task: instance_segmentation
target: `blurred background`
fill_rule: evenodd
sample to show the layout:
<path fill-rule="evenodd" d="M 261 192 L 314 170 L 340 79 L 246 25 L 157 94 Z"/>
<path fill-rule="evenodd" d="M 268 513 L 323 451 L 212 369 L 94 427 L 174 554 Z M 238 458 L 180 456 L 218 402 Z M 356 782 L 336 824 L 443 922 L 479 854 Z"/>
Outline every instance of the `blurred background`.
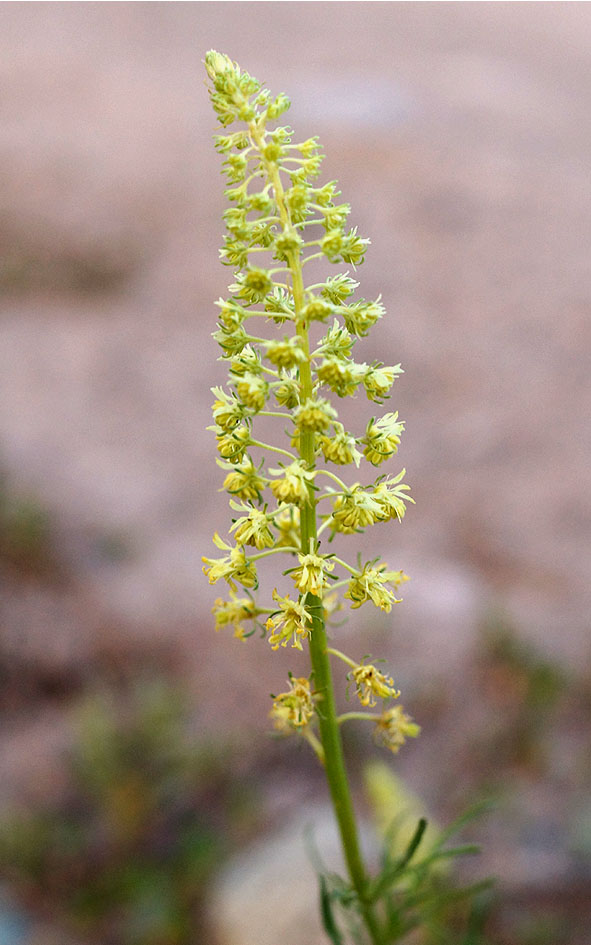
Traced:
<path fill-rule="evenodd" d="M 225 52 L 275 91 L 289 94 L 296 141 L 317 133 L 327 153 L 322 180 L 338 179 L 354 225 L 373 242 L 359 277 L 365 298 L 382 293 L 389 315 L 357 351 L 406 368 L 390 402 L 408 424 L 399 455 L 417 502 L 402 523 L 371 536 L 388 562 L 413 576 L 390 620 L 363 611 L 343 629 L 349 651 L 385 656 L 424 735 L 387 763 L 420 808 L 444 823 L 473 801 L 494 796 L 497 807 L 472 833 L 485 849 L 468 876 L 499 875 L 499 896 L 480 940 L 505 945 L 587 945 L 591 944 L 590 563 L 591 189 L 590 185 L 591 7 L 572 3 L 139 3 L 5 3 L 0 13 L 0 706 L 0 945 L 317 945 L 316 891 L 302 836 L 314 809 L 316 835 L 333 844 L 322 779 L 304 749 L 268 736 L 269 693 L 283 690 L 288 671 L 307 672 L 298 655 L 214 633 L 210 611 L 216 594 L 201 574 L 201 557 L 230 522 L 209 424 L 212 385 L 226 378 L 211 336 L 229 272 L 219 265 L 224 187 L 201 59 L 211 46 Z M 361 804 L 363 766 L 376 750 L 354 731 L 348 739 Z"/>

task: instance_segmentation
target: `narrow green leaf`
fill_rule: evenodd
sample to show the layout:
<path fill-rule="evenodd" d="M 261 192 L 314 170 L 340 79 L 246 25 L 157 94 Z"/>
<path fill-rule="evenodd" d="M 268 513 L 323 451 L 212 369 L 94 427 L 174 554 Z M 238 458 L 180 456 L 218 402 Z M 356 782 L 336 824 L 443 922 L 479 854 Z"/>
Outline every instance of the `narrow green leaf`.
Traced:
<path fill-rule="evenodd" d="M 464 826 L 482 816 L 491 810 L 494 805 L 489 800 L 476 803 L 470 807 L 446 828 L 441 832 L 436 845 L 440 849 L 448 839 L 458 833 Z"/>
<path fill-rule="evenodd" d="M 389 867 L 386 867 L 370 888 L 368 899 L 373 902 L 377 900 L 393 882 L 395 878 L 404 872 L 418 849 L 427 827 L 427 819 L 421 818 L 403 856 Z"/>
<path fill-rule="evenodd" d="M 333 945 L 344 945 L 344 940 L 336 924 L 332 908 L 331 899 L 324 876 L 320 876 L 320 905 L 323 928 Z"/>

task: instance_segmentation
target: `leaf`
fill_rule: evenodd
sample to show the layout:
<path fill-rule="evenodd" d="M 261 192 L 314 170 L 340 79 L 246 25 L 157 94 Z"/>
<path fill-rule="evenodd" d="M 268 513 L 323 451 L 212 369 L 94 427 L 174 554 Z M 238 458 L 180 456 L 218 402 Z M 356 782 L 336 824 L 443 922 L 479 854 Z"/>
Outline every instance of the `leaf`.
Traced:
<path fill-rule="evenodd" d="M 426 831 L 428 821 L 422 817 L 419 821 L 412 837 L 403 856 L 391 864 L 385 866 L 382 872 L 373 883 L 369 895 L 370 901 L 374 901 L 380 898 L 397 877 L 401 875 L 409 864 L 417 850 Z"/>
<path fill-rule="evenodd" d="M 491 810 L 494 806 L 490 801 L 486 800 L 472 805 L 446 828 L 440 832 L 438 839 L 435 845 L 437 848 L 441 848 L 449 838 L 458 833 L 464 826 L 482 816 Z"/>
<path fill-rule="evenodd" d="M 327 885 L 325 877 L 320 875 L 320 903 L 322 923 L 325 931 L 333 945 L 344 945 L 344 940 L 336 924 L 332 908 L 331 897 Z"/>
<path fill-rule="evenodd" d="M 489 881 L 487 885 L 483 885 L 482 889 L 477 891 L 473 891 L 473 899 L 468 920 L 468 927 L 465 935 L 460 945 L 483 945 L 485 928 L 488 919 L 490 914 L 493 902 L 493 895 L 491 889 L 493 885 L 493 881 Z"/>

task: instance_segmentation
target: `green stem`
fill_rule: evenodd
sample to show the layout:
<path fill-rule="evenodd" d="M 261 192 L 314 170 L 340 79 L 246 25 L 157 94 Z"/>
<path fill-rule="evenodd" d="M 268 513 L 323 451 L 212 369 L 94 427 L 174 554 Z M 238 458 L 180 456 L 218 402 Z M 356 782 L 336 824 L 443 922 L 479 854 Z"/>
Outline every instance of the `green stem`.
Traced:
<path fill-rule="evenodd" d="M 344 491 L 346 493 L 349 491 L 347 485 L 337 476 L 329 470 L 322 468 L 318 470 L 318 474 L 323 474 L 328 476 L 334 480 Z"/>
<path fill-rule="evenodd" d="M 334 648 L 330 647 L 326 649 L 328 653 L 335 656 L 340 659 L 352 668 L 355 669 L 359 665 L 340 651 Z"/>
<path fill-rule="evenodd" d="M 302 261 L 302 266 L 310 261 L 323 257 L 324 257 L 324 253 L 316 253 L 304 258 Z"/>
<path fill-rule="evenodd" d="M 332 560 L 339 564 L 347 570 L 353 575 L 359 575 L 359 569 L 354 568 L 341 559 L 335 555 L 333 555 Z"/>
<path fill-rule="evenodd" d="M 295 455 L 284 449 L 267 444 L 257 440 L 252 439 L 248 442 L 250 446 L 258 447 L 263 449 L 272 451 L 286 456 L 294 462 L 297 458 Z"/>
<path fill-rule="evenodd" d="M 324 750 L 321 743 L 312 731 L 307 731 L 302 734 L 306 739 L 314 751 L 323 766 L 325 763 L 325 759 Z"/>
<path fill-rule="evenodd" d="M 318 697 L 318 718 L 320 739 L 325 759 L 325 771 L 332 802 L 340 833 L 345 859 L 352 884 L 357 894 L 365 923 L 373 945 L 383 945 L 382 933 L 371 905 L 367 900 L 368 878 L 361 853 L 357 825 L 350 787 L 346 770 L 341 735 L 338 721 L 322 601 L 309 593 L 306 604 L 312 623 L 309 645 L 315 692 Z M 288 254 L 296 322 L 296 331 L 306 357 L 299 368 L 302 403 L 312 396 L 313 388 L 307 325 L 301 315 L 304 304 L 304 287 L 301 260 L 296 251 Z M 263 155 L 264 139 L 259 126 L 254 122 L 250 127 L 251 136 L 261 152 L 268 176 L 272 184 L 282 224 L 285 230 L 291 226 L 284 198 L 284 191 L 277 165 L 267 162 Z M 301 541 L 302 554 L 308 554 L 311 542 L 316 549 L 317 531 L 315 494 L 310 485 L 308 502 L 302 506 L 300 513 Z M 310 471 L 315 467 L 315 438 L 313 432 L 302 430 L 299 439 L 299 451 L 302 459 Z"/>
<path fill-rule="evenodd" d="M 287 553 L 297 553 L 301 550 L 298 548 L 287 546 L 282 546 L 276 547 L 258 553 L 254 555 L 248 555 L 248 561 L 257 561 L 274 554 Z"/>
<path fill-rule="evenodd" d="M 293 420 L 293 417 L 289 414 L 283 412 L 262 410 L 256 415 L 260 416 L 264 416 L 284 418 L 284 419 Z"/>
<path fill-rule="evenodd" d="M 379 720 L 381 716 L 373 713 L 353 712 L 349 712 L 340 715 L 337 720 L 339 724 L 349 720 L 370 720 L 374 721 Z"/>

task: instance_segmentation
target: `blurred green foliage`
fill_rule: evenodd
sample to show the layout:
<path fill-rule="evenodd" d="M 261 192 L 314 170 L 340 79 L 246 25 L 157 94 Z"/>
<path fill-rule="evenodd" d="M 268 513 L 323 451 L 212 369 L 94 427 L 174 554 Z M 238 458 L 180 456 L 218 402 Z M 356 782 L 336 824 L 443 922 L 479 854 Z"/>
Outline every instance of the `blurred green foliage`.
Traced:
<path fill-rule="evenodd" d="M 480 746 L 472 767 L 484 782 L 487 777 L 490 783 L 505 781 L 512 771 L 539 777 L 547 772 L 548 754 L 552 747 L 551 731 L 556 727 L 567 698 L 574 692 L 574 679 L 567 669 L 543 655 L 533 642 L 522 639 L 507 619 L 497 614 L 492 614 L 483 622 L 476 669 L 481 689 L 481 698 L 490 708 L 488 725 L 478 741 Z"/>
<path fill-rule="evenodd" d="M 400 828 L 408 824 L 408 818 L 399 816 L 400 808 L 394 805 L 392 812 L 398 811 L 384 840 L 383 852 L 379 872 L 372 879 L 366 892 L 366 902 L 373 905 L 380 920 L 383 945 L 405 942 L 414 945 L 491 945 L 484 929 L 490 909 L 490 880 L 484 880 L 462 885 L 450 867 L 454 860 L 477 853 L 479 849 L 471 844 L 450 846 L 450 841 L 481 809 L 470 810 L 444 831 L 428 831 L 427 819 L 419 818 L 408 840 L 401 842 Z M 323 871 L 320 875 L 320 897 L 324 931 L 332 945 L 343 945 L 350 942 L 361 945 L 366 941 L 360 918 L 362 908 L 354 890 L 349 883 L 333 873 Z M 392 800 L 397 803 L 400 797 L 400 782 L 392 776 L 391 784 Z M 388 782 L 390 777 L 385 766 L 381 772 L 374 771 L 372 777 Z"/>
<path fill-rule="evenodd" d="M 68 760 L 68 788 L 61 801 L 46 809 L 14 811 L 0 822 L 0 872 L 28 900 L 48 906 L 57 918 L 91 941 L 98 940 L 104 945 L 190 945 L 200 941 L 212 942 L 204 907 L 208 882 L 231 848 L 249 831 L 255 819 L 253 797 L 243 779 L 236 779 L 230 757 L 231 746 L 201 742 L 191 729 L 189 708 L 179 689 L 163 683 L 138 684 L 125 701 L 104 692 L 86 700 L 79 714 L 79 736 Z"/>
<path fill-rule="evenodd" d="M 32 496 L 15 495 L 8 487 L 0 472 L 0 562 L 20 572 L 37 576 L 48 576 L 55 566 L 52 544 L 50 516 L 40 502 Z"/>
<path fill-rule="evenodd" d="M 50 247 L 33 243 L 12 243 L 10 251 L 3 252 L 0 264 L 0 294 L 17 294 L 34 291 L 72 292 L 83 295 L 102 295 L 122 291 L 136 269 L 141 257 L 137 247 L 118 241 L 113 242 L 108 246 L 81 246 L 76 249 L 61 245 L 59 239 Z"/>
<path fill-rule="evenodd" d="M 591 789 L 591 731 L 588 724 L 591 687 L 583 664 L 578 671 L 554 659 L 531 639 L 524 639 L 512 622 L 500 613 L 490 613 L 483 623 L 473 672 L 485 713 L 481 716 L 479 730 L 470 743 L 465 761 L 475 795 L 493 791 L 498 799 L 498 815 L 492 819 L 490 841 L 499 827 L 512 830 L 515 853 L 535 868 L 537 858 L 554 865 L 556 871 L 541 878 L 525 875 L 520 883 L 508 884 L 496 903 L 488 925 L 494 932 L 494 945 L 587 945 L 591 916 L 590 847 L 584 845 L 584 825 Z M 556 802 L 552 808 L 545 805 L 552 796 Z M 574 844 L 575 833 L 580 842 Z"/>

